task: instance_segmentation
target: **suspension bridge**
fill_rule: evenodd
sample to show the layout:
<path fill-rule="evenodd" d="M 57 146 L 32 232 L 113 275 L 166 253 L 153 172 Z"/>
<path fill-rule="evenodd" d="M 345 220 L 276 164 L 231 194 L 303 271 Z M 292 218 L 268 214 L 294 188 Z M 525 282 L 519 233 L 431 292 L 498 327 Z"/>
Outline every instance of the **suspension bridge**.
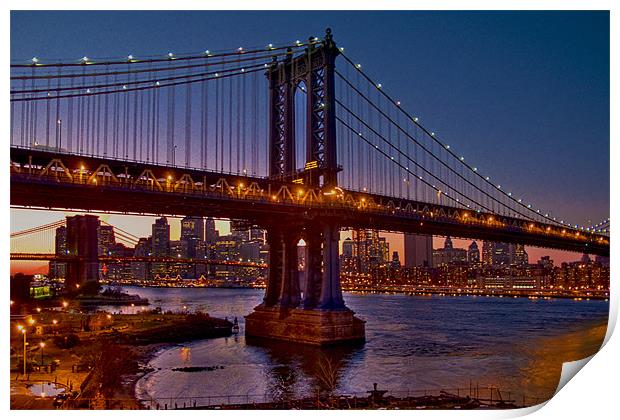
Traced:
<path fill-rule="evenodd" d="M 55 62 L 35 57 L 28 63 L 11 64 L 11 206 L 107 211 L 147 214 L 207 216 L 243 220 L 267 230 L 269 248 L 269 279 L 264 301 L 247 319 L 247 334 L 323 343 L 364 337 L 363 324 L 347 309 L 342 298 L 339 275 L 338 248 L 339 229 L 364 228 L 515 243 L 609 256 L 609 220 L 590 226 L 577 225 L 512 193 L 456 152 L 370 76 L 335 43 L 329 28 L 324 37 L 277 45 L 197 53 L 101 60 L 86 57 L 70 62 Z M 301 237 L 306 241 L 305 291 L 299 287 L 296 246 Z M 90 254 L 80 256 L 93 261 L 99 256 Z M 303 326 L 291 332 L 291 325 Z"/>
<path fill-rule="evenodd" d="M 57 242 L 57 229 L 61 227 L 66 228 L 67 223 L 65 219 L 11 233 L 10 238 L 10 261 L 46 261 L 69 262 L 85 258 L 84 256 L 76 255 L 76 251 L 72 250 L 64 244 L 60 248 Z M 231 266 L 261 268 L 268 268 L 267 264 L 260 262 L 244 260 L 217 259 L 205 258 L 192 258 L 179 256 L 145 255 L 119 255 L 111 251 L 101 253 L 100 251 L 97 255 L 98 262 L 102 264 L 127 264 L 132 262 L 178 264 L 200 264 L 206 266 Z M 120 244 L 133 250 L 141 239 L 131 233 L 112 225 L 105 221 L 101 220 L 99 225 L 112 227 L 115 244 Z M 33 248 L 37 248 L 28 252 L 24 250 Z"/>

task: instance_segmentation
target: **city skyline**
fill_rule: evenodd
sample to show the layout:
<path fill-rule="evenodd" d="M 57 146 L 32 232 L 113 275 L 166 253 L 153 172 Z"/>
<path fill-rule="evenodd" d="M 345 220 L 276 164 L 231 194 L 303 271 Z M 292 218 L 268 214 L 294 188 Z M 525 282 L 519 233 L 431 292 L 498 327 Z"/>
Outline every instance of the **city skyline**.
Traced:
<path fill-rule="evenodd" d="M 147 237 L 151 236 L 152 225 L 158 216 L 127 215 L 104 213 L 94 213 L 102 220 L 140 237 Z M 50 212 L 41 210 L 11 209 L 11 232 L 15 232 L 33 227 L 30 223 L 34 217 L 40 225 L 57 221 L 67 216 L 87 213 L 81 212 L 68 212 L 56 211 Z M 545 256 L 549 256 L 558 265 L 564 262 L 580 261 L 581 254 L 573 252 L 526 246 L 530 261 L 536 261 Z M 26 274 L 35 274 L 46 272 L 48 268 L 48 264 L 35 261 L 11 261 L 11 274 L 22 272 Z M 404 262 L 404 235 L 399 233 L 384 232 L 380 234 L 385 237 L 390 245 L 390 252 L 397 251 L 402 262 Z M 170 240 L 180 240 L 181 230 L 180 222 L 183 217 L 168 217 L 170 229 Z M 452 238 L 455 248 L 468 248 L 472 241 L 477 242 L 480 250 L 482 251 L 482 240 L 472 239 Z M 220 235 L 230 235 L 230 225 L 228 221 L 216 219 L 216 229 L 220 231 Z M 445 236 L 433 236 L 433 249 L 437 249 L 443 246 Z M 340 249 L 342 253 L 342 244 L 344 240 L 352 236 L 350 230 L 340 232 Z M 25 216 L 19 213 L 28 213 Z"/>

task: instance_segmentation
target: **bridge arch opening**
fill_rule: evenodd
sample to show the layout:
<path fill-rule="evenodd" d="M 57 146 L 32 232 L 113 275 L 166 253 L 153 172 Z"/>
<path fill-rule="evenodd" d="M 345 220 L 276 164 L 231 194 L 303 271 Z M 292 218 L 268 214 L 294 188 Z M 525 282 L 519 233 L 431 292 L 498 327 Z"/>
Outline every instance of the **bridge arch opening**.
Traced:
<path fill-rule="evenodd" d="M 296 169 L 303 169 L 305 165 L 307 153 L 306 148 L 307 142 L 308 104 L 307 92 L 308 90 L 305 81 L 301 80 L 296 85 L 294 95 L 294 124 L 295 146 L 295 155 Z"/>

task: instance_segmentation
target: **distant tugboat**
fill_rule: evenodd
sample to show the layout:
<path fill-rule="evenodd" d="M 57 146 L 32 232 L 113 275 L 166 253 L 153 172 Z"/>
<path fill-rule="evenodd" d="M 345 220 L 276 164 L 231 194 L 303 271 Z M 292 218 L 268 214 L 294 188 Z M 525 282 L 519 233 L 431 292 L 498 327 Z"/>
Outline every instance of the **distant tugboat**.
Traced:
<path fill-rule="evenodd" d="M 233 322 L 232 333 L 238 333 L 239 331 L 239 326 L 237 317 L 235 317 Z"/>

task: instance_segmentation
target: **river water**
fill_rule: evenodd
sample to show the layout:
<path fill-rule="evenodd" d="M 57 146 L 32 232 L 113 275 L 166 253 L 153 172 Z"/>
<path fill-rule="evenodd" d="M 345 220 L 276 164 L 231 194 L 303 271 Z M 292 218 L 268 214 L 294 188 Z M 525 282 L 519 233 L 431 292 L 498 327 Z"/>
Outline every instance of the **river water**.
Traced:
<path fill-rule="evenodd" d="M 244 335 L 244 316 L 262 301 L 263 291 L 254 289 L 179 288 L 175 289 L 125 287 L 126 291 L 148 298 L 152 308 L 158 306 L 165 310 L 205 311 L 216 317 L 238 318 L 241 332 L 233 337 L 202 340 L 169 347 L 159 352 L 150 363 L 154 370 L 138 381 L 136 388 L 137 397 L 166 404 L 198 401 L 198 405 L 207 401 L 204 397 L 239 395 L 263 395 L 267 399 L 285 396 L 297 397 L 311 395 L 318 389 L 333 388 L 337 394 L 365 393 L 375 382 L 395 395 L 406 390 L 435 390 L 458 387 L 468 389 L 471 384 L 496 387 L 504 391 L 547 399 L 553 394 L 559 379 L 562 361 L 585 357 L 599 347 L 608 314 L 608 302 L 599 300 L 539 299 L 460 296 L 411 296 L 395 294 L 345 294 L 346 305 L 366 322 L 366 343 L 361 345 L 329 348 L 319 348 L 282 342 L 246 343 Z M 174 370 L 181 367 L 209 367 L 208 370 L 189 372 Z M 223 398 L 208 398 L 208 403 L 225 402 Z M 124 311 L 136 311 L 140 308 L 125 308 Z"/>

